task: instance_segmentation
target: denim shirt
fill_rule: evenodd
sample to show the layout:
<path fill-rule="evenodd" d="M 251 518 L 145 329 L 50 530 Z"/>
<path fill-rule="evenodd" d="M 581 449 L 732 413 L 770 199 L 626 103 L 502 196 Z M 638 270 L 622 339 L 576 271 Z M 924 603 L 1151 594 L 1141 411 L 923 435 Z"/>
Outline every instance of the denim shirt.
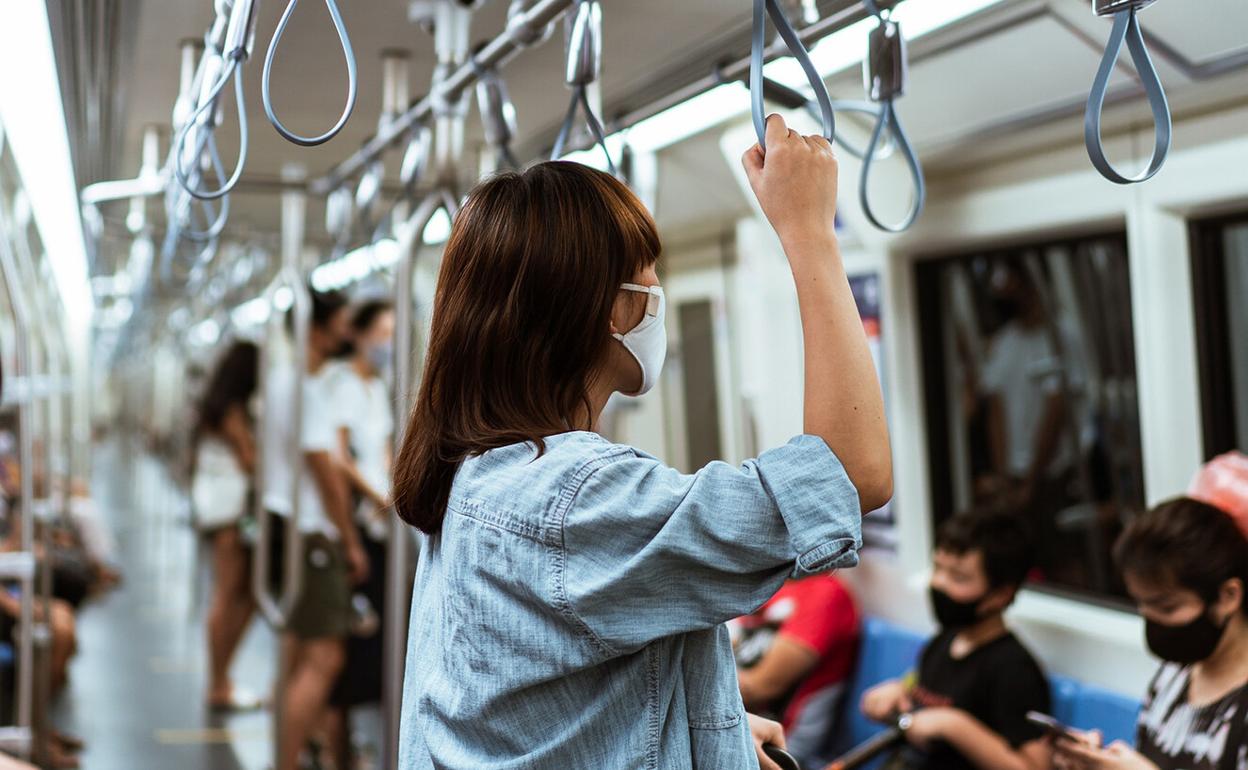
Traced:
<path fill-rule="evenodd" d="M 574 432 L 550 437 L 540 458 L 532 444 L 509 445 L 466 460 L 457 471 L 442 529 L 426 540 L 416 576 L 403 697 L 399 766 L 405 770 L 444 768 L 451 770 L 659 770 L 759 768 L 741 699 L 725 621 L 758 609 L 787 579 L 856 564 L 861 541 L 859 499 L 841 464 L 820 438 L 805 435 L 737 467 L 715 461 L 693 475 L 681 474 L 635 448 L 613 444 L 594 433 Z"/>

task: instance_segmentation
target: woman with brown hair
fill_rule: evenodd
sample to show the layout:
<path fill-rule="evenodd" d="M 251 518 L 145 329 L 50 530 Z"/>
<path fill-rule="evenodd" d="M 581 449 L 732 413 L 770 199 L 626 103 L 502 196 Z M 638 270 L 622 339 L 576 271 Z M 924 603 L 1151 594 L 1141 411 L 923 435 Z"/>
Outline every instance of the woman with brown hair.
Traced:
<path fill-rule="evenodd" d="M 837 162 L 826 140 L 799 136 L 774 115 L 768 123 L 767 152 L 756 146 L 743 158 L 751 183 L 789 258 L 801 311 L 805 353 L 804 435 L 736 468 L 718 461 L 687 475 L 632 447 L 612 444 L 593 431 L 612 393 L 641 394 L 653 387 L 665 354 L 665 300 L 655 268 L 661 249 L 654 222 L 638 199 L 613 177 L 575 164 L 555 162 L 493 177 L 470 194 L 455 224 L 441 265 L 424 377 L 396 464 L 395 505 L 402 518 L 428 535 L 417 573 L 405 685 L 399 762 L 402 768 L 714 768 L 775 767 L 760 752 L 761 742 L 783 743 L 774 723 L 755 723 L 743 713 L 726 621 L 756 609 L 789 578 L 856 564 L 862 512 L 876 508 L 891 496 L 891 460 L 880 390 L 833 231 Z"/>

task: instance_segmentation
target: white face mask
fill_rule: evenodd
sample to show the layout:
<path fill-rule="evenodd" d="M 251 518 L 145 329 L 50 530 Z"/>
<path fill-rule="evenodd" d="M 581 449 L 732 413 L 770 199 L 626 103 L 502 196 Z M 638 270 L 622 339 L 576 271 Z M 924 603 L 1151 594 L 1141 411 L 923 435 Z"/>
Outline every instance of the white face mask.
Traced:
<path fill-rule="evenodd" d="M 620 289 L 649 295 L 645 315 L 638 325 L 624 334 L 614 333 L 614 337 L 621 342 L 639 364 L 642 372 L 642 384 L 638 391 L 626 395 L 639 396 L 649 392 L 655 384 L 665 360 L 667 348 L 667 336 L 665 324 L 666 302 L 662 288 L 657 286 L 650 287 L 627 283 L 622 285 Z"/>

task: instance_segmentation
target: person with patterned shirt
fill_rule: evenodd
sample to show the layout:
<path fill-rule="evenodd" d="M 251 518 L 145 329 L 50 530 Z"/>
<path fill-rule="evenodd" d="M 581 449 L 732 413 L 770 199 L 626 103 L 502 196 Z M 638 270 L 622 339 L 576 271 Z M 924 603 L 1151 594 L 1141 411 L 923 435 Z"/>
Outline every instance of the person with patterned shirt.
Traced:
<path fill-rule="evenodd" d="M 1120 741 L 1102 749 L 1099 733 L 1087 734 L 1082 741 L 1057 741 L 1055 764 L 1061 770 L 1248 770 L 1248 604 L 1245 600 L 1248 570 L 1248 507 L 1219 508 L 1188 496 L 1164 503 L 1133 521 L 1114 549 L 1127 586 L 1145 619 L 1147 647 L 1164 662 L 1148 688 L 1138 723 L 1135 748 Z"/>

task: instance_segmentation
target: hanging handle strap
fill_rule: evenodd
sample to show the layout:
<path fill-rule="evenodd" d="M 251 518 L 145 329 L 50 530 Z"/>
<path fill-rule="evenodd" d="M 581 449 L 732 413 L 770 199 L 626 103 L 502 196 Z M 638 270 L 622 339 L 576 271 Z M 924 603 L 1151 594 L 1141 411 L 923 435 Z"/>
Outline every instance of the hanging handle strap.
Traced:
<path fill-rule="evenodd" d="M 339 133 L 348 121 L 355 107 L 358 88 L 357 64 L 355 54 L 337 4 L 334 0 L 325 0 L 346 63 L 348 79 L 348 96 L 343 110 L 337 122 L 325 133 L 315 136 L 303 136 L 295 133 L 285 126 L 277 116 L 273 107 L 271 89 L 271 74 L 277 48 L 299 0 L 290 0 L 279 21 L 266 53 L 262 74 L 262 102 L 268 119 L 281 136 L 294 144 L 306 147 L 316 146 L 327 142 Z"/>
<path fill-rule="evenodd" d="M 766 31 L 766 16 L 770 16 L 780 37 L 803 70 L 814 93 L 821 114 L 824 138 L 832 142 L 835 138 L 835 117 L 826 85 L 811 59 L 809 53 L 797 32 L 776 0 L 753 0 L 753 31 L 750 66 L 750 84 L 752 117 L 759 145 L 765 150 L 766 118 L 764 102 L 764 84 L 763 67 L 767 48 Z"/>
<path fill-rule="evenodd" d="M 602 12 L 599 0 L 576 0 L 576 13 L 568 19 L 566 82 L 573 92 L 566 115 L 552 150 L 551 157 L 556 160 L 562 156 L 576 119 L 578 109 L 583 109 L 587 127 L 596 144 L 602 148 L 611 174 L 618 176 L 618 170 L 607 147 L 605 132 L 599 119 L 594 113 L 589 97 L 589 89 L 598 79 L 601 67 L 602 43 Z"/>
<path fill-rule="evenodd" d="M 1147 48 L 1137 16 L 1138 10 L 1150 3 L 1137 0 L 1094 0 L 1094 9 L 1101 15 L 1112 15 L 1114 21 L 1108 44 L 1092 87 L 1085 115 L 1085 141 L 1093 166 L 1109 181 L 1122 185 L 1139 183 L 1149 180 L 1159 172 L 1166 162 L 1172 140 L 1172 118 L 1165 91 Z M 1102 116 L 1110 78 L 1125 41 L 1127 45 L 1153 114 L 1155 137 L 1154 149 L 1151 161 L 1144 171 L 1136 176 L 1128 177 L 1117 171 L 1106 157 L 1102 134 Z"/>
<path fill-rule="evenodd" d="M 864 64 L 864 77 L 868 98 L 879 105 L 879 113 L 868 145 L 862 156 L 863 164 L 859 180 L 859 200 L 864 215 L 873 226 L 885 232 L 902 232 L 914 224 L 924 209 L 926 200 L 926 186 L 925 177 L 919 158 L 897 116 L 894 105 L 895 99 L 904 94 L 908 77 L 908 60 L 906 46 L 899 24 L 883 14 L 873 0 L 863 0 L 866 7 L 879 20 L 879 24 L 870 34 L 867 59 Z M 874 162 L 881 154 L 883 138 L 888 134 L 892 136 L 896 146 L 902 153 L 910 172 L 914 189 L 914 195 L 910 211 L 898 225 L 884 224 L 875 213 L 868 192 L 870 175 Z"/>
<path fill-rule="evenodd" d="M 499 167 L 515 169 L 520 165 L 511 149 L 511 144 L 518 130 L 515 106 L 512 101 L 506 83 L 495 69 L 482 67 L 476 57 L 479 51 L 474 53 L 468 60 L 477 76 L 477 95 L 483 130 L 487 144 L 498 152 Z"/>
<path fill-rule="evenodd" d="M 250 55 L 255 16 L 255 0 L 237 0 L 231 9 L 224 37 L 223 53 L 213 60 L 224 64 L 220 75 L 214 80 L 206 78 L 198 105 L 181 129 L 175 146 L 174 171 L 181 186 L 191 195 L 202 200 L 215 200 L 229 194 L 239 182 L 248 152 L 248 123 L 242 75 L 242 65 Z M 235 168 L 225 183 L 215 190 L 204 190 L 198 186 L 198 180 L 192 180 L 186 168 L 187 161 L 200 163 L 203 144 L 200 133 L 214 131 L 218 118 L 219 97 L 232 77 L 235 85 L 234 90 L 237 109 L 240 140 L 239 152 Z M 197 136 L 195 153 L 186 152 L 187 139 L 194 132 Z M 210 75 L 215 68 L 210 60 L 204 71 Z"/>

